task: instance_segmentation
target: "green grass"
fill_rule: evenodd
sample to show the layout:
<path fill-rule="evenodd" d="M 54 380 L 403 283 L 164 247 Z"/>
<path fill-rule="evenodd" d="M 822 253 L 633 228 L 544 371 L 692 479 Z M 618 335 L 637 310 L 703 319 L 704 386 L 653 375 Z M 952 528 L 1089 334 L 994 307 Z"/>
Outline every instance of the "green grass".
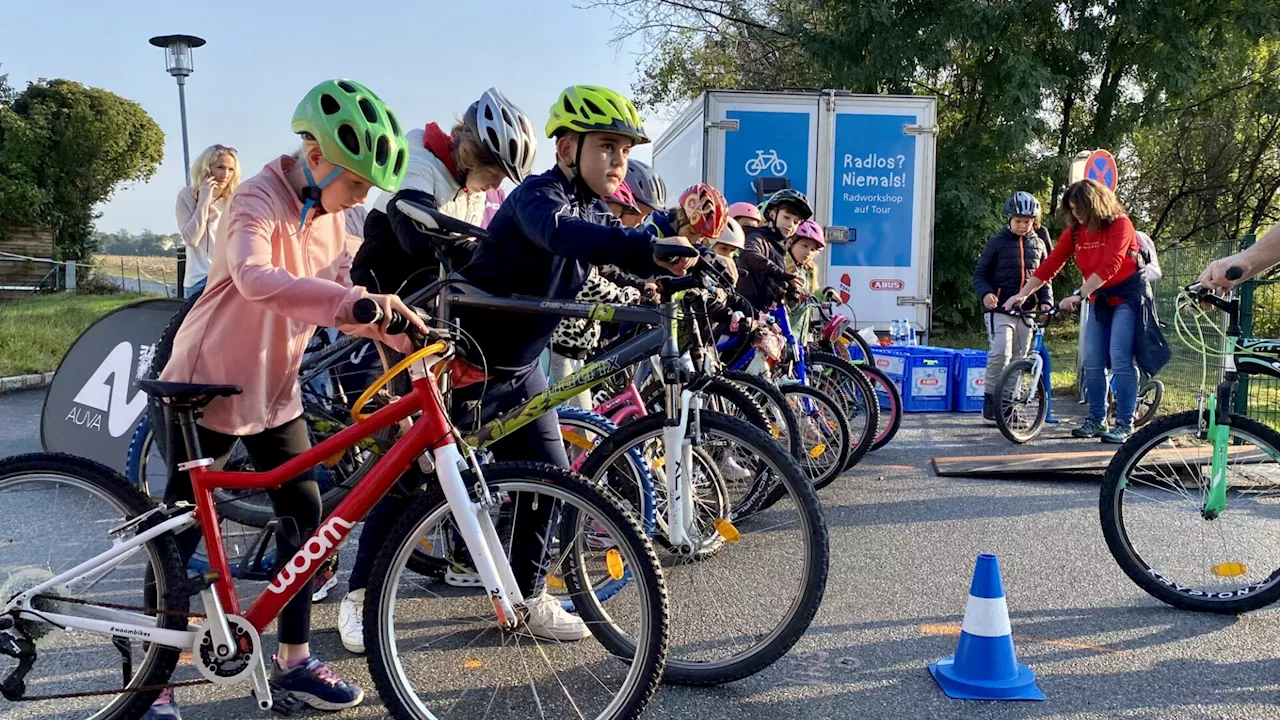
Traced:
<path fill-rule="evenodd" d="M 54 371 L 66 352 L 83 331 L 105 314 L 121 306 L 134 302 L 147 296 L 136 293 L 122 293 L 110 295 L 76 295 L 69 292 L 0 302 L 0 377 L 49 372 Z"/>
<path fill-rule="evenodd" d="M 1051 384 L 1055 395 L 1075 395 L 1077 386 L 1076 369 L 1076 353 L 1078 345 L 1078 324 L 1058 321 L 1051 325 L 1045 336 L 1045 343 L 1048 348 L 1053 370 Z M 929 340 L 934 346 L 950 348 L 964 348 L 986 350 L 989 346 L 986 330 L 981 329 L 963 330 L 952 329 L 936 331 Z"/>

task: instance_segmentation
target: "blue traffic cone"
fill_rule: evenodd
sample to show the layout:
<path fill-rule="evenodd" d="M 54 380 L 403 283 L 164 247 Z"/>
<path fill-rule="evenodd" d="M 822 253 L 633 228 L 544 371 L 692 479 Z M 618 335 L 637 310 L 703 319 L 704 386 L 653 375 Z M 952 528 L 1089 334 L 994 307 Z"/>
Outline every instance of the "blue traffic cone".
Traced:
<path fill-rule="evenodd" d="M 1016 660 L 1004 590 L 996 555 L 983 553 L 978 556 L 957 650 L 953 656 L 928 665 L 929 670 L 948 697 L 959 699 L 998 700 L 1046 700 L 1036 684 L 1034 672 Z"/>

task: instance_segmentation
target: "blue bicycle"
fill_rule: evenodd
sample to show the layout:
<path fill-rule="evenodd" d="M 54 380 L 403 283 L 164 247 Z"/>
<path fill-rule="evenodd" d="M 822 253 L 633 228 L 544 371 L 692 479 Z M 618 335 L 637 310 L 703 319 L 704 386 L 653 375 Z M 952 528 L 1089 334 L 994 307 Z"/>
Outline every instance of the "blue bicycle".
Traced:
<path fill-rule="evenodd" d="M 842 406 L 843 402 L 827 390 L 810 386 L 806 348 L 796 342 L 785 308 L 778 306 L 771 311 L 763 323 L 734 334 L 716 345 L 723 361 L 735 372 L 746 372 L 773 380 L 797 420 L 799 451 L 796 456 L 815 487 L 820 489 L 831 483 L 848 466 L 855 447 L 848 417 Z M 778 335 L 785 341 L 780 352 L 775 349 Z M 872 397 L 869 386 L 862 398 Z M 769 351 L 761 351 L 757 346 L 770 347 Z"/>

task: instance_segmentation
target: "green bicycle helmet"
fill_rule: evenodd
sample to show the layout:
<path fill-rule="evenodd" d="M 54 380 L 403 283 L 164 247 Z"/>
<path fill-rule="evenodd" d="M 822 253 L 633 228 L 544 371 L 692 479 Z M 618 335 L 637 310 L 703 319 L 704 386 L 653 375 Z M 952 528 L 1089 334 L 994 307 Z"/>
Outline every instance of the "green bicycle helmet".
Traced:
<path fill-rule="evenodd" d="M 338 167 L 325 178 L 316 183 L 307 164 L 302 165 L 308 185 L 302 195 L 304 201 L 299 228 L 303 227 L 309 209 L 319 204 L 320 192 L 344 170 L 352 172 L 388 193 L 394 193 L 399 187 L 407 168 L 407 143 L 402 128 L 392 112 L 378 96 L 362 84 L 350 80 L 335 79 L 322 82 L 310 90 L 296 108 L 291 123 L 291 132 L 310 135 L 317 142 L 325 159 Z"/>
<path fill-rule="evenodd" d="M 568 130 L 582 133 L 597 132 L 611 132 L 632 138 L 637 145 L 651 142 L 643 127 L 643 121 L 632 102 L 617 92 L 604 87 L 587 85 L 576 85 L 565 88 L 550 109 L 550 116 L 545 129 L 548 138 L 554 137 L 559 131 Z"/>

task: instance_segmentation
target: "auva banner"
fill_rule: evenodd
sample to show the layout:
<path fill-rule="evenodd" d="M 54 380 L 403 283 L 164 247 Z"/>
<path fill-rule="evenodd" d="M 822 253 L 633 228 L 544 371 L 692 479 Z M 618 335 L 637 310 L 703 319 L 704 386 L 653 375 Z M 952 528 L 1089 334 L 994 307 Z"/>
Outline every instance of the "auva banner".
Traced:
<path fill-rule="evenodd" d="M 912 235 L 917 137 L 903 133 L 904 126 L 917 123 L 916 116 L 846 114 L 836 116 L 832 225 L 850 227 L 853 242 L 833 246 L 831 265 L 851 267 L 911 267 L 913 258 Z"/>
<path fill-rule="evenodd" d="M 160 336 L 172 317 L 183 306 L 180 300 L 155 299 L 141 301 L 110 313 L 86 330 L 63 358 L 46 396 L 41 425 L 42 445 L 46 451 L 71 453 L 97 461 L 119 471 L 123 471 L 131 438 L 147 406 L 147 396 L 132 385 L 135 380 L 147 375 Z"/>
<path fill-rule="evenodd" d="M 739 129 L 725 134 L 724 186 L 722 190 L 729 202 L 747 201 L 755 204 L 757 197 L 753 182 L 756 178 L 787 177 L 793 188 L 808 193 L 808 171 L 810 151 L 809 131 L 812 114 L 800 112 L 772 112 L 727 110 L 725 118 L 739 120 Z"/>

